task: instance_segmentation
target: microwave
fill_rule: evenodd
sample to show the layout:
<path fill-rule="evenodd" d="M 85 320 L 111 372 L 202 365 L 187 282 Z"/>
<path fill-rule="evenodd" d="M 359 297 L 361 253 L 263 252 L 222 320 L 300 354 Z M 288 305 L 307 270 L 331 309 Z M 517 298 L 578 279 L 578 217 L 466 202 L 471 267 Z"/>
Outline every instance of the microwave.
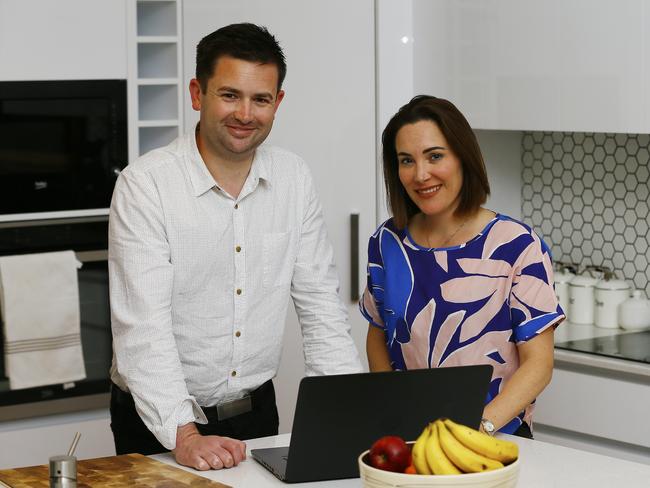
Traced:
<path fill-rule="evenodd" d="M 0 81 L 0 216 L 2 221 L 23 220 L 28 215 L 47 213 L 48 217 L 57 212 L 84 211 L 109 207 L 114 184 L 120 171 L 127 163 L 128 156 L 127 125 L 127 88 L 126 79 L 102 80 Z"/>

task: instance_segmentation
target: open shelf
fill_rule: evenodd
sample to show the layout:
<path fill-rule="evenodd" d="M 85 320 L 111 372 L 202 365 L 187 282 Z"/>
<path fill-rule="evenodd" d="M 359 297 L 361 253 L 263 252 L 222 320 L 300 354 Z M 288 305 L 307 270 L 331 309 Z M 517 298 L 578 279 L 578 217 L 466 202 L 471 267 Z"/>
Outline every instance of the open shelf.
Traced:
<path fill-rule="evenodd" d="M 140 155 L 141 155 L 149 151 L 166 145 L 173 141 L 179 134 L 179 127 L 176 125 L 173 126 L 165 127 L 139 127 L 140 149 Z"/>
<path fill-rule="evenodd" d="M 167 42 L 163 43 L 139 43 L 137 48 L 138 52 L 138 78 L 163 78 L 176 77 L 178 73 L 177 67 L 178 63 L 177 52 L 177 43 L 172 43 Z"/>
<path fill-rule="evenodd" d="M 137 4 L 137 36 L 177 36 L 176 8 L 176 1 L 144 1 L 140 0 Z"/>
<path fill-rule="evenodd" d="M 129 111 L 131 148 L 129 155 L 131 160 L 155 148 L 166 145 L 180 134 L 183 126 L 182 115 L 182 73 L 181 56 L 182 26 L 181 22 L 182 0 L 128 0 L 130 4 L 129 43 L 130 58 L 129 71 Z"/>
<path fill-rule="evenodd" d="M 149 121 L 163 119 L 177 119 L 179 111 L 178 108 L 178 86 L 174 84 L 166 84 L 162 85 L 140 85 L 138 88 L 138 121 Z"/>

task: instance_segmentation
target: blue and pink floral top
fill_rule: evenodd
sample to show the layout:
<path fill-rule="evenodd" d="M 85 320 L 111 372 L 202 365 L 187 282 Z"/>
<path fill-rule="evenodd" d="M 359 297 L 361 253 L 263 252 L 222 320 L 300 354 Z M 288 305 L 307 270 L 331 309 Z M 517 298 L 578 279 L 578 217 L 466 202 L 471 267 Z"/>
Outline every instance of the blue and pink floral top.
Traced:
<path fill-rule="evenodd" d="M 494 367 L 487 402 L 494 398 L 519 366 L 519 358 L 516 345 L 531 339 L 550 327 L 558 325 L 565 317 L 554 292 L 551 255 L 547 246 L 527 225 L 498 213 L 476 237 L 463 244 L 447 248 L 424 248 L 415 243 L 406 229 L 397 229 L 391 219 L 383 223 L 369 240 L 367 287 L 360 301 L 360 310 L 371 324 L 384 330 L 392 366 L 397 370 L 479 364 L 489 364 Z M 502 428 L 501 432 L 514 433 L 524 420 L 532 427 L 533 403 Z"/>

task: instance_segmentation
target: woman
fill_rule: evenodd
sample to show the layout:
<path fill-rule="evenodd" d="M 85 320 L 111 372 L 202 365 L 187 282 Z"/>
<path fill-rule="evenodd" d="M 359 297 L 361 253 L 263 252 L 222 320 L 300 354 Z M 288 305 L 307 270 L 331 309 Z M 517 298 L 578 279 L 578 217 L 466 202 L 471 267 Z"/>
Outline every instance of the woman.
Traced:
<path fill-rule="evenodd" d="M 481 428 L 489 433 L 495 431 L 531 437 L 533 402 L 551 379 L 553 364 L 553 330 L 565 318 L 553 290 L 552 264 L 548 247 L 527 225 L 482 207 L 489 194 L 489 185 L 482 156 L 475 135 L 463 115 L 449 101 L 429 96 L 417 96 L 399 110 L 389 122 L 382 135 L 385 184 L 393 217 L 382 224 L 368 242 L 368 284 L 360 303 L 360 309 L 370 323 L 367 339 L 367 352 L 371 371 L 380 371 L 479 364 L 491 364 L 494 368 Z"/>

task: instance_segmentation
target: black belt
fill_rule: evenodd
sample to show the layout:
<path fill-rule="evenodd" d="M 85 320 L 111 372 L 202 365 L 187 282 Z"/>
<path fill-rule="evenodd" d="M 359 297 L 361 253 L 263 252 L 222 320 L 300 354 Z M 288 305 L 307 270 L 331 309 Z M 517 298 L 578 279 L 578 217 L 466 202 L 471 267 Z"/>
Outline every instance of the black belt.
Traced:
<path fill-rule="evenodd" d="M 272 380 L 269 380 L 259 387 L 240 398 L 226 402 L 221 403 L 210 407 L 201 407 L 206 415 L 210 414 L 215 415 L 219 421 L 225 420 L 237 416 L 253 411 L 256 407 L 263 404 L 262 398 L 267 395 L 273 390 Z"/>

